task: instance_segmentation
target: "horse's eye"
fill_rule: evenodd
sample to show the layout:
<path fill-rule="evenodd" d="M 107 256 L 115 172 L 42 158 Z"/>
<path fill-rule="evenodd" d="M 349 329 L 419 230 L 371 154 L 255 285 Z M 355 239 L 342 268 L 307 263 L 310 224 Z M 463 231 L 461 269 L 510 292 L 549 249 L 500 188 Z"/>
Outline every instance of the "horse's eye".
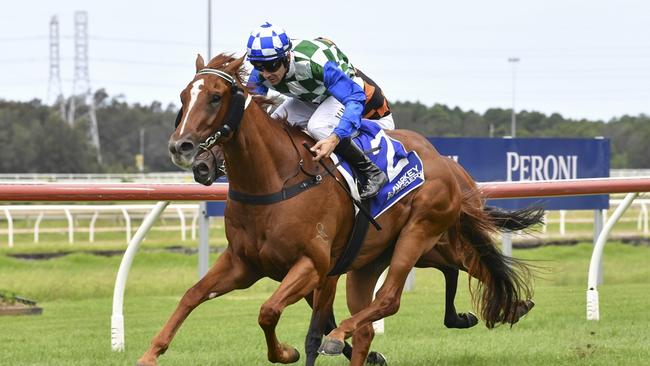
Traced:
<path fill-rule="evenodd" d="M 214 94 L 216 95 L 212 95 L 211 100 L 210 102 L 212 103 L 216 103 L 220 102 L 221 98 L 221 97 L 222 96 Z"/>

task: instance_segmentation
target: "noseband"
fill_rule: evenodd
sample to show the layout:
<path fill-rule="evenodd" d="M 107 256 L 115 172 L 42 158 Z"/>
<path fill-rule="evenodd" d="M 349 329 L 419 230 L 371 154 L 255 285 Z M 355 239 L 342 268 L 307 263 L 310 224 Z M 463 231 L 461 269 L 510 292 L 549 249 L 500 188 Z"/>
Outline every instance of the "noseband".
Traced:
<path fill-rule="evenodd" d="M 204 75 L 208 74 L 220 77 L 230 83 L 231 94 L 232 96 L 226 116 L 223 124 L 214 134 L 210 136 L 203 142 L 199 144 L 199 149 L 208 150 L 216 144 L 223 137 L 227 137 L 238 130 L 245 110 L 248 106 L 251 100 L 250 94 L 246 97 L 242 88 L 240 88 L 233 77 L 227 73 L 220 70 L 209 68 L 205 68 L 198 71 L 196 75 Z"/>

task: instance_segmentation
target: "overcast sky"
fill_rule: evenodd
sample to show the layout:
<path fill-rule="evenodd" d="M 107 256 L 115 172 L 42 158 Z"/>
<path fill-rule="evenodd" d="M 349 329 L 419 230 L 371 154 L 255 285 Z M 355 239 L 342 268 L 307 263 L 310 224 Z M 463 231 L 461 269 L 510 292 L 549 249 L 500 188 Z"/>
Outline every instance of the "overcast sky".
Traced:
<path fill-rule="evenodd" d="M 253 28 L 266 21 L 283 26 L 292 38 L 311 38 L 325 36 L 334 40 L 354 64 L 381 86 L 390 101 L 419 101 L 427 105 L 441 103 L 483 113 L 489 107 L 511 108 L 513 93 L 513 65 L 507 58 L 517 57 L 521 60 L 516 65 L 516 108 L 550 113 L 557 112 L 570 118 L 608 119 L 626 114 L 650 114 L 650 1 L 642 0 L 550 0 L 434 1 L 430 0 L 370 1 L 333 0 L 323 1 L 231 1 L 213 0 L 213 55 L 220 52 L 243 54 L 248 35 Z M 149 104 L 153 100 L 178 104 L 178 93 L 193 77 L 196 53 L 207 54 L 207 0 L 157 1 L 116 0 L 100 1 L 63 0 L 51 1 L 3 1 L 0 6 L 0 99 L 16 100 L 47 99 L 49 74 L 49 24 L 51 16 L 58 15 L 61 35 L 61 73 L 63 92 L 67 97 L 72 90 L 74 45 L 74 11 L 86 10 L 89 18 L 89 70 L 92 89 L 105 88 L 111 97 L 122 93 L 126 101 Z"/>

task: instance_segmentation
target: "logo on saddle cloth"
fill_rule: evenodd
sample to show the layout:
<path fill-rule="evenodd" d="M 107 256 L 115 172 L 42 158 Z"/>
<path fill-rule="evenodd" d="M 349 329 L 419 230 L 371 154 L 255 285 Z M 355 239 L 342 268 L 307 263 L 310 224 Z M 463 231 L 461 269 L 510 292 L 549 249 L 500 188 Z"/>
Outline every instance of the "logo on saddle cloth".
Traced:
<path fill-rule="evenodd" d="M 424 178 L 422 162 L 415 151 L 407 152 L 401 142 L 391 138 L 374 122 L 369 120 L 362 120 L 358 136 L 354 138 L 355 143 L 360 147 L 379 168 L 387 174 L 389 181 L 383 186 L 378 195 L 370 201 L 370 212 L 375 219 L 407 194 L 424 183 Z M 358 200 L 359 195 L 356 183 L 348 163 L 344 161 L 338 168 L 345 178 L 353 196 Z M 336 164 L 340 159 L 336 156 L 331 155 Z"/>

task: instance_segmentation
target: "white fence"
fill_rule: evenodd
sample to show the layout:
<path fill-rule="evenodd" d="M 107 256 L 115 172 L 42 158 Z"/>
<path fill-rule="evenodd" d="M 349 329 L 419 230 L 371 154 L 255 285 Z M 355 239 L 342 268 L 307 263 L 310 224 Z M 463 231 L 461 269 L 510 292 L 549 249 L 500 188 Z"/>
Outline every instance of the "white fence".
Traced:
<path fill-rule="evenodd" d="M 631 205 L 631 207 L 638 207 L 639 211 L 636 218 L 630 218 L 628 215 L 626 219 L 619 220 L 619 222 L 628 222 L 632 221 L 636 222 L 636 230 L 640 232 L 644 235 L 650 235 L 650 223 L 648 211 L 648 207 L 650 206 L 650 199 L 636 199 Z M 566 223 L 593 223 L 594 219 L 567 218 L 568 210 L 558 210 L 559 218 L 557 219 L 549 219 L 548 214 L 545 219 L 545 223 L 542 228 L 542 234 L 548 234 L 548 229 L 547 228 L 548 224 L 559 224 L 558 233 L 563 236 L 566 235 Z M 619 206 L 623 203 L 624 199 L 609 199 L 609 206 L 613 209 Z M 607 221 L 609 210 L 603 210 L 604 221 Z"/>
<path fill-rule="evenodd" d="M 68 242 L 72 244 L 75 240 L 75 232 L 80 231 L 79 225 L 75 225 L 79 218 L 85 218 L 90 220 L 87 230 L 89 234 L 89 242 L 94 242 L 97 221 L 102 213 L 102 217 L 119 215 L 124 221 L 124 227 L 118 229 L 124 230 L 127 244 L 132 238 L 132 219 L 142 219 L 146 213 L 150 212 L 155 205 L 149 204 L 124 204 L 120 205 L 0 205 L 0 210 L 7 222 L 7 230 L 0 229 L 0 235 L 7 235 L 8 246 L 13 248 L 15 235 L 25 231 L 15 228 L 14 222 L 20 219 L 25 220 L 34 220 L 33 229 L 33 243 L 39 243 L 40 233 L 48 231 L 41 229 L 41 224 L 44 219 L 63 219 L 67 221 Z M 175 217 L 179 220 L 181 237 L 183 241 L 187 240 L 187 220 L 191 217 L 191 238 L 195 240 L 196 236 L 199 204 L 170 204 L 162 215 Z M 631 205 L 640 207 L 637 219 L 628 219 L 620 221 L 636 220 L 638 231 L 645 235 L 650 234 L 650 226 L 648 210 L 650 199 L 637 199 Z M 559 219 L 547 219 L 542 229 L 542 234 L 548 234 L 547 225 L 554 222 L 559 224 L 558 235 L 566 235 L 566 223 L 593 222 L 593 219 L 567 219 L 567 210 L 559 210 Z M 609 205 L 613 208 L 619 206 L 623 199 L 611 199 Z M 604 210 L 604 221 L 607 220 L 608 210 Z"/>
<path fill-rule="evenodd" d="M 14 229 L 14 221 L 19 218 L 28 220 L 35 218 L 33 230 L 34 243 L 38 243 L 41 231 L 41 224 L 44 218 L 52 218 L 59 219 L 64 217 L 67 222 L 68 243 L 74 243 L 75 225 L 75 219 L 83 215 L 90 220 L 88 228 L 89 236 L 89 242 L 94 242 L 97 221 L 100 216 L 109 214 L 114 218 L 116 214 L 123 218 L 126 243 L 130 242 L 132 235 L 132 218 L 142 218 L 154 208 L 154 204 L 120 204 L 116 205 L 8 205 L 0 206 L 0 210 L 7 221 L 7 227 L 8 247 L 14 247 L 14 237 L 18 230 Z M 199 204 L 173 204 L 168 206 L 163 214 L 172 215 L 179 219 L 181 238 L 182 242 L 187 240 L 187 216 L 191 217 L 191 237 L 195 240 Z"/>
<path fill-rule="evenodd" d="M 106 183 L 111 182 L 134 182 L 179 183 L 189 183 L 194 181 L 191 172 L 154 172 L 150 173 L 133 173 L 105 174 L 91 173 L 87 174 L 35 173 L 4 173 L 0 174 L 0 182 L 8 182 L 12 183 L 23 182 L 102 182 Z"/>

